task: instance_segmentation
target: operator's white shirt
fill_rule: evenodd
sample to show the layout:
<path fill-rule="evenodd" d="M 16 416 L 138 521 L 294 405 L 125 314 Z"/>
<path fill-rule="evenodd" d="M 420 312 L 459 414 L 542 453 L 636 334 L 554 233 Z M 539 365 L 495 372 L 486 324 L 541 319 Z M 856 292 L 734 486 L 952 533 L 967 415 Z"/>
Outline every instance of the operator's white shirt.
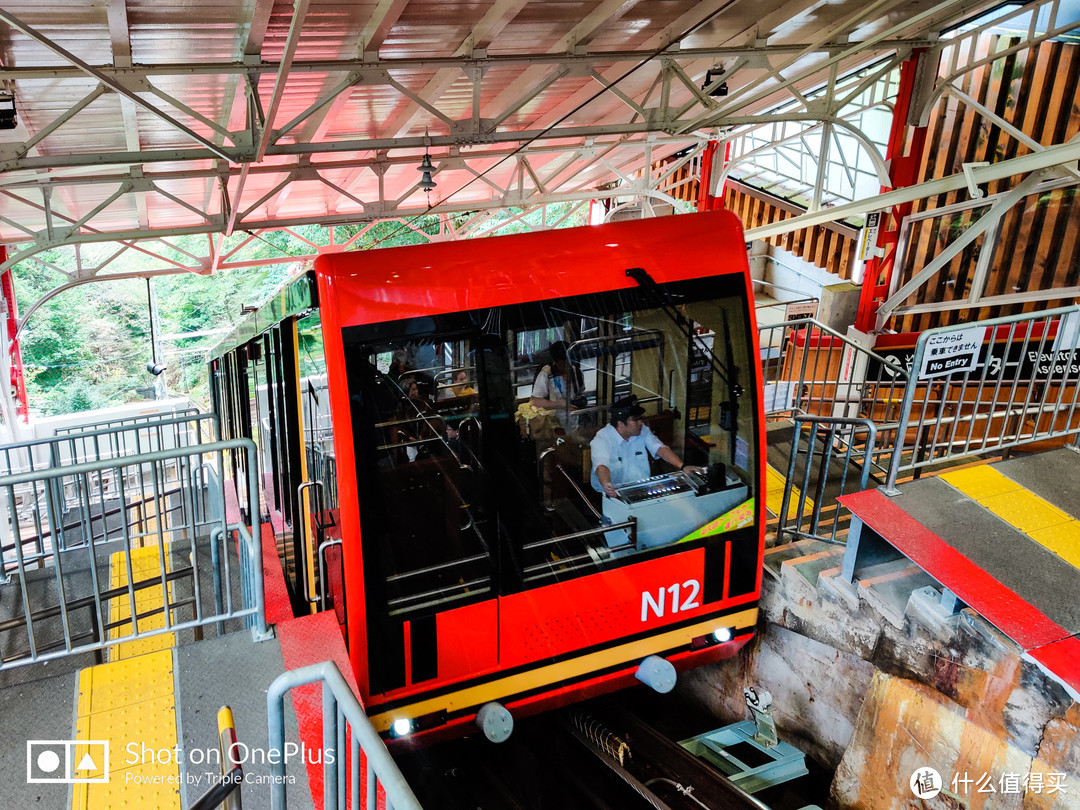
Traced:
<path fill-rule="evenodd" d="M 531 396 L 535 398 L 542 398 L 557 402 L 562 402 L 566 400 L 565 391 L 565 378 L 561 375 L 553 377 L 551 365 L 545 365 L 540 371 L 534 381 Z"/>
<path fill-rule="evenodd" d="M 624 440 L 613 425 L 608 424 L 596 434 L 590 445 L 592 465 L 591 484 L 595 490 L 602 492 L 603 488 L 597 476 L 597 467 L 601 465 L 607 467 L 611 474 L 611 483 L 618 485 L 650 477 L 649 455 L 657 459 L 659 449 L 666 445 L 644 424 L 639 435 Z"/>

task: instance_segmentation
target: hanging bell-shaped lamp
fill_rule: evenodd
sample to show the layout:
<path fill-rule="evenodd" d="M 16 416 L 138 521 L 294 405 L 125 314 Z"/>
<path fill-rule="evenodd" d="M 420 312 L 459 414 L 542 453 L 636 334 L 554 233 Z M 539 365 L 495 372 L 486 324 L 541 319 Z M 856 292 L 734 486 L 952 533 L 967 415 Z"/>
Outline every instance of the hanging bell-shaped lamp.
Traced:
<path fill-rule="evenodd" d="M 422 177 L 417 186 L 426 192 L 433 190 L 437 185 L 432 178 L 432 173 L 436 170 L 431 161 L 430 154 L 425 153 L 421 165 L 417 167 L 418 171 L 422 172 Z"/>

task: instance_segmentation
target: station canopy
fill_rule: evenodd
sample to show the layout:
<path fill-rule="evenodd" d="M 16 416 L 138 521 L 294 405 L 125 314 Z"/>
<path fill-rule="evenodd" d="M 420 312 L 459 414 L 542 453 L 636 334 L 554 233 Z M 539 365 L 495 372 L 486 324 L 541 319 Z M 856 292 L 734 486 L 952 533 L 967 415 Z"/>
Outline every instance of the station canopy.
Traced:
<path fill-rule="evenodd" d="M 665 157 L 695 153 L 707 142 L 764 120 L 781 105 L 802 99 L 800 116 L 826 118 L 831 112 L 811 95 L 855 70 L 892 69 L 915 48 L 932 46 L 937 33 L 995 5 L 987 2 L 907 0 L 479 0 L 337 2 L 250 0 L 100 0 L 4 0 L 0 16 L 0 242 L 46 246 L 189 233 L 220 233 L 314 223 L 357 223 L 417 214 L 522 207 L 648 191 L 643 177 Z M 424 155 L 430 155 L 432 190 L 421 188 Z"/>

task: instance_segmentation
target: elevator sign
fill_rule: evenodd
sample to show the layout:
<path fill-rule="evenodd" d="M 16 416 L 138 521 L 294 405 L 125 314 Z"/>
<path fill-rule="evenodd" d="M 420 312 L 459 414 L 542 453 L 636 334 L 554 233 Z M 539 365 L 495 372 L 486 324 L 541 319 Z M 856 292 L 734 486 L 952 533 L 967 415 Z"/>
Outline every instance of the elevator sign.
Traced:
<path fill-rule="evenodd" d="M 918 378 L 922 379 L 972 371 L 978 366 L 978 362 L 987 331 L 987 327 L 976 327 L 932 335 L 927 339 Z"/>
<path fill-rule="evenodd" d="M 882 212 L 871 212 L 867 214 L 860 245 L 859 259 L 865 261 L 881 256 L 885 253 L 877 245 L 878 235 L 880 231 Z"/>

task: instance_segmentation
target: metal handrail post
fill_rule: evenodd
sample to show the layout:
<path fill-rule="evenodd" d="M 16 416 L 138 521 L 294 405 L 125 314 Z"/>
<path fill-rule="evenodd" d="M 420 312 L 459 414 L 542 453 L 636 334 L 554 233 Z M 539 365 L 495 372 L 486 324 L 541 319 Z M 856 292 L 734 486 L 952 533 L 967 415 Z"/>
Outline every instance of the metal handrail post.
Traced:
<path fill-rule="evenodd" d="M 338 808 L 338 771 L 343 770 L 337 759 L 342 750 L 337 747 L 338 706 L 333 690 L 327 681 L 323 680 L 322 691 L 323 729 L 323 756 L 324 808 Z M 326 754 L 330 750 L 334 750 L 335 755 L 333 760 Z M 374 786 L 369 785 L 369 790 Z"/>
<path fill-rule="evenodd" d="M 219 540 L 224 546 L 225 540 L 225 528 L 217 527 L 211 531 L 210 544 L 212 575 L 212 580 L 214 595 L 215 611 L 217 615 L 223 614 L 222 581 L 220 566 L 220 552 L 218 548 Z M 219 635 L 224 634 L 224 621 L 217 621 L 216 628 Z"/>
<path fill-rule="evenodd" d="M 885 484 L 881 487 L 881 491 L 886 495 L 891 497 L 899 494 L 896 483 L 898 477 L 902 454 L 905 446 L 907 429 L 912 409 L 915 392 L 917 385 L 918 373 L 925 351 L 926 335 L 929 333 L 925 332 L 918 337 L 912 363 L 912 373 L 907 381 L 899 415 L 897 421 L 897 433 L 892 456 L 890 462 Z"/>
<path fill-rule="evenodd" d="M 258 508 L 250 510 L 251 531 L 248 538 L 248 546 L 252 571 L 251 576 L 256 612 L 253 618 L 254 624 L 252 630 L 253 639 L 259 641 L 271 638 L 273 634 L 266 625 L 264 583 L 263 577 L 261 520 Z M 234 440 L 248 447 L 252 473 L 248 478 L 249 502 L 258 506 L 258 464 L 257 449 L 253 441 L 249 439 Z"/>
<path fill-rule="evenodd" d="M 312 598 L 308 585 L 308 573 L 307 550 L 311 547 L 308 538 L 308 526 L 305 521 L 302 529 L 305 540 L 304 547 L 304 552 L 301 556 L 301 567 L 302 593 L 305 600 L 308 604 L 315 604 L 319 598 Z M 320 493 L 317 505 L 321 514 L 324 489 L 321 479 L 301 483 L 297 489 L 297 502 L 302 511 L 303 503 L 303 494 L 306 489 L 317 487 Z"/>
<path fill-rule="evenodd" d="M 337 545 L 342 545 L 341 539 L 329 539 L 324 541 L 319 545 L 318 552 L 319 578 L 318 590 L 319 610 L 327 610 L 326 564 L 325 553 L 330 546 Z"/>
<path fill-rule="evenodd" d="M 321 681 L 332 694 L 337 705 L 336 709 L 350 724 L 353 741 L 357 740 L 367 760 L 369 777 L 367 785 L 369 803 L 378 785 L 382 785 L 386 795 L 386 805 L 401 810 L 422 810 L 421 805 L 346 681 L 334 663 L 328 661 L 295 670 L 287 671 L 273 681 L 267 691 L 267 710 L 270 751 L 284 751 L 285 741 L 284 697 L 292 688 Z M 287 801 L 284 757 L 277 756 L 271 764 L 271 810 L 287 810 Z M 345 767 L 344 752 L 335 751 L 334 768 Z M 331 779 L 328 771 L 324 784 L 325 791 L 332 782 L 336 791 L 337 778 Z M 324 750 L 323 757 L 324 763 L 328 758 Z M 329 802 L 324 802 L 324 807 L 330 807 Z"/>

